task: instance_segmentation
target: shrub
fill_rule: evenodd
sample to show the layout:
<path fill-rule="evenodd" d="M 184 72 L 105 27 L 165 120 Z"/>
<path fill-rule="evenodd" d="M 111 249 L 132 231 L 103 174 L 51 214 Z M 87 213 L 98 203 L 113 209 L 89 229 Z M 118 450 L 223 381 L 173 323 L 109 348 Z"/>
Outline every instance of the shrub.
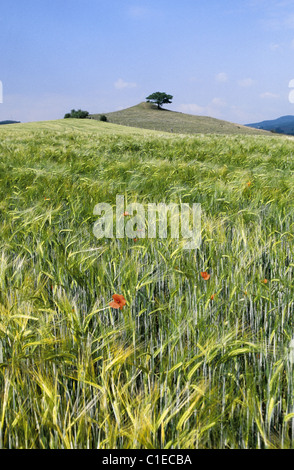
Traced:
<path fill-rule="evenodd" d="M 76 110 L 72 109 L 70 113 L 65 114 L 64 119 L 69 118 L 84 119 L 87 118 L 89 116 L 89 112 L 88 111 L 84 111 L 80 109 L 76 111 Z"/>

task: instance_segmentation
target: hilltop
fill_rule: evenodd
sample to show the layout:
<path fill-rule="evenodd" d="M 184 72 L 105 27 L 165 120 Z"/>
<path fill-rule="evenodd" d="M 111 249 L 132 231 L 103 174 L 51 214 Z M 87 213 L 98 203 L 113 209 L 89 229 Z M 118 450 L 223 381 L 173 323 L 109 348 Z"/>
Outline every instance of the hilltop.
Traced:
<path fill-rule="evenodd" d="M 151 103 L 143 102 L 139 104 L 116 112 L 93 114 L 89 118 L 99 120 L 102 114 L 106 115 L 108 122 L 121 125 L 147 129 L 184 134 L 243 134 L 256 135 L 269 134 L 265 130 L 251 129 L 249 127 L 210 117 L 192 115 L 179 112 L 162 109 L 158 110 L 157 106 Z"/>

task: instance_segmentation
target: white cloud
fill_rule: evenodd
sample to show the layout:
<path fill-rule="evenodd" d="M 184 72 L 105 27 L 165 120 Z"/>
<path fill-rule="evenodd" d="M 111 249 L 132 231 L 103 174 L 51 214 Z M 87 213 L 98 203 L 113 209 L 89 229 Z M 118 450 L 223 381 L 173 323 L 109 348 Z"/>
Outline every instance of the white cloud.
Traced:
<path fill-rule="evenodd" d="M 130 88 L 134 88 L 138 85 L 136 83 L 132 82 L 127 82 L 120 78 L 114 83 L 115 88 L 118 89 Z"/>
<path fill-rule="evenodd" d="M 271 45 L 270 43 L 270 47 L 269 45 L 271 51 L 275 52 L 281 49 L 281 46 L 278 44 L 272 43 Z"/>
<path fill-rule="evenodd" d="M 210 103 L 213 105 L 220 107 L 224 107 L 228 104 L 225 101 L 220 98 L 213 98 L 212 102 Z"/>
<path fill-rule="evenodd" d="M 241 107 L 234 105 L 230 107 L 231 114 L 230 121 L 233 122 L 244 123 L 257 122 L 262 120 L 260 115 L 260 119 L 256 117 L 255 113 L 250 113 L 245 110 Z"/>
<path fill-rule="evenodd" d="M 261 94 L 260 93 L 260 97 L 263 99 L 276 99 L 280 97 L 278 94 L 275 94 L 270 92 L 266 92 Z"/>
<path fill-rule="evenodd" d="M 239 86 L 244 87 L 249 87 L 253 85 L 254 83 L 253 79 L 249 78 L 246 78 L 238 81 Z"/>
<path fill-rule="evenodd" d="M 180 112 L 187 113 L 191 113 L 200 114 L 204 112 L 205 108 L 196 104 L 191 103 L 189 104 L 183 104 L 178 107 L 178 109 Z"/>
<path fill-rule="evenodd" d="M 222 72 L 220 73 L 218 73 L 215 78 L 217 80 L 215 81 L 221 82 L 223 83 L 228 81 L 228 75 L 226 73 Z"/>
<path fill-rule="evenodd" d="M 223 100 L 220 98 L 213 98 L 209 104 L 205 106 L 201 106 L 197 104 L 193 103 L 183 104 L 178 107 L 178 111 L 185 113 L 216 117 L 218 118 L 222 118 L 222 112 L 221 108 L 227 107 L 227 103 Z"/>

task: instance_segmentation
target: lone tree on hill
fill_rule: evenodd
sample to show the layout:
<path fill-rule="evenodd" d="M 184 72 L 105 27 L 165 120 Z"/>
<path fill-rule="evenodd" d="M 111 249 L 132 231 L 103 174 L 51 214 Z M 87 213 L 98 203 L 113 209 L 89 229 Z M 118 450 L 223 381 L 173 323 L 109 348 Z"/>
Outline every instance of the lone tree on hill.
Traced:
<path fill-rule="evenodd" d="M 166 92 L 155 92 L 152 94 L 145 98 L 148 102 L 152 102 L 158 105 L 158 109 L 161 109 L 162 104 L 168 104 L 172 103 L 173 96 L 165 93 Z"/>

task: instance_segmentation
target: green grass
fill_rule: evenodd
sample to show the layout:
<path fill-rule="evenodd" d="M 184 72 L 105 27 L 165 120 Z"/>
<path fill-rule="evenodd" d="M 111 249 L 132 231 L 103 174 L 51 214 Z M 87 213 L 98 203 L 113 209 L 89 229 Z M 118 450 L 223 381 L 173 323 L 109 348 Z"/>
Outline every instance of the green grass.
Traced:
<path fill-rule="evenodd" d="M 294 182 L 293 141 L 279 136 L 217 135 L 181 136 L 128 128 L 94 121 L 67 120 L 0 127 L 0 448 L 97 448 L 101 449 L 292 448 L 294 435 L 293 366 L 289 359 L 289 344 L 293 336 L 293 192 Z M 202 205 L 202 243 L 199 250 L 188 252 L 175 239 L 97 240 L 92 232 L 97 216 L 93 215 L 94 206 L 101 201 L 115 205 L 116 194 L 123 194 L 128 202 L 196 202 Z M 110 309 L 109 304 L 114 293 L 123 294 L 128 303 L 123 310 Z M 204 281 L 200 274 L 204 269 L 210 273 L 210 280 Z"/>
<path fill-rule="evenodd" d="M 232 134 L 259 135 L 268 135 L 269 132 L 246 127 L 242 125 L 204 116 L 198 116 L 162 109 L 158 110 L 156 105 L 149 103 L 143 102 L 138 105 L 119 111 L 109 113 L 93 114 L 91 117 L 98 120 L 102 114 L 107 116 L 108 122 L 121 125 L 167 132 L 186 134 L 224 134 L 228 135 Z"/>

